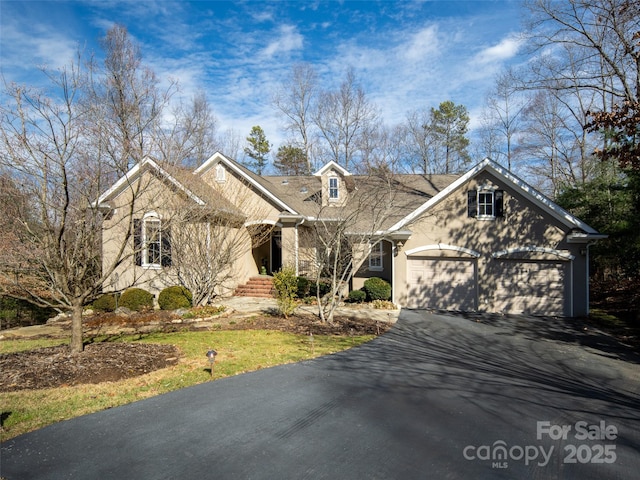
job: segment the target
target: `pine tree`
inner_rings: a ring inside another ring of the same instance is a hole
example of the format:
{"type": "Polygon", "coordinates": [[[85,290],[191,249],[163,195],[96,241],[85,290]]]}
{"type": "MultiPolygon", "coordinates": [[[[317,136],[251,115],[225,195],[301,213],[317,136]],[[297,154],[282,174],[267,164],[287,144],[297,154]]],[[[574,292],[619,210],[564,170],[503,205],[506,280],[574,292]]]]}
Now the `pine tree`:
{"type": "Polygon", "coordinates": [[[266,135],[260,126],[253,126],[249,136],[246,139],[249,145],[244,149],[244,153],[251,159],[244,163],[257,174],[261,175],[267,164],[267,156],[271,149],[271,143],[266,139],[266,135]]]}

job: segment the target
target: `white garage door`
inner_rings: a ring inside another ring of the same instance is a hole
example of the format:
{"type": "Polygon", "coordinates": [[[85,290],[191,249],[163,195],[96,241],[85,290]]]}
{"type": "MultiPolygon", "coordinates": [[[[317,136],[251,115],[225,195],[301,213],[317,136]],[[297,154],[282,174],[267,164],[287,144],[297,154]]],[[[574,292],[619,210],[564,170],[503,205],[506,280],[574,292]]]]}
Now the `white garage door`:
{"type": "Polygon", "coordinates": [[[565,284],[569,262],[539,261],[525,262],[518,260],[499,259],[497,267],[498,272],[495,299],[495,310],[502,313],[562,316],[570,313],[565,311],[565,284]]]}
{"type": "Polygon", "coordinates": [[[408,276],[409,292],[407,306],[411,308],[429,308],[447,310],[472,311],[477,309],[477,296],[476,265],[475,260],[443,258],[434,259],[422,258],[408,258],[408,276]]]}

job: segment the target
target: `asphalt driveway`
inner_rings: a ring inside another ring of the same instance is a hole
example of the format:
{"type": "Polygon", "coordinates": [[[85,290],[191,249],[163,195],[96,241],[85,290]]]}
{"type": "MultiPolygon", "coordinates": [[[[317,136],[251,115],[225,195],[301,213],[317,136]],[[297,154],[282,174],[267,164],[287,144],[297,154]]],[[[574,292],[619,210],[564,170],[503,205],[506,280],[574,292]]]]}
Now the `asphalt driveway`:
{"type": "Polygon", "coordinates": [[[637,478],[640,467],[640,359],[605,336],[568,326],[566,321],[498,317],[437,315],[419,311],[403,311],[394,329],[374,341],[349,351],[303,363],[278,367],[208,383],[54,425],[2,443],[0,476],[7,480],[40,479],[325,479],[565,478],[570,479],[637,478]]]}

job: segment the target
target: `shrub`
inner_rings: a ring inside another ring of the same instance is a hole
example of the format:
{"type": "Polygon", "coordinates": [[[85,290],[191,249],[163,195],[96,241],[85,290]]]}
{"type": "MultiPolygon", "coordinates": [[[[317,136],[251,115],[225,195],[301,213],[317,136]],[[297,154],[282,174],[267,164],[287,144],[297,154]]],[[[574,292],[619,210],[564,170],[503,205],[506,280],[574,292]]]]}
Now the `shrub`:
{"type": "Polygon", "coordinates": [[[389,301],[385,300],[374,300],[372,303],[374,309],[393,310],[397,308],[396,305],[389,301]]]}
{"type": "Polygon", "coordinates": [[[107,293],[109,294],[104,294],[99,297],[93,302],[92,306],[94,310],[105,312],[113,312],[116,308],[116,295],[112,293],[107,293]]]}
{"type": "Polygon", "coordinates": [[[320,297],[323,297],[328,294],[331,290],[331,281],[327,279],[321,279],[316,283],[314,282],[310,290],[310,295],[317,296],[317,289],[319,285],[319,289],[320,297]]]}
{"type": "Polygon", "coordinates": [[[204,306],[198,306],[191,309],[182,315],[182,318],[186,319],[203,318],[213,317],[222,313],[226,310],[226,306],[222,305],[218,306],[206,305],[204,306]]]}
{"type": "Polygon", "coordinates": [[[273,274],[273,282],[276,293],[277,301],[279,310],[286,318],[296,309],[296,303],[295,299],[297,295],[298,285],[298,279],[295,274],[295,269],[291,267],[283,267],[281,270],[273,274]]]}
{"type": "Polygon", "coordinates": [[[175,286],[167,287],[161,291],[158,297],[158,303],[161,310],[176,310],[180,308],[190,308],[192,305],[192,294],[186,287],[177,285],[175,286]]]}
{"type": "Polygon", "coordinates": [[[311,287],[311,281],[305,277],[299,276],[297,279],[297,298],[303,298],[309,296],[311,287]]]}
{"type": "Polygon", "coordinates": [[[348,300],[351,302],[356,303],[361,303],[365,301],[367,296],[366,292],[365,292],[361,290],[353,290],[349,292],[348,300]]]}
{"type": "Polygon", "coordinates": [[[368,301],[381,300],[389,300],[391,296],[391,285],[386,281],[378,277],[374,277],[367,279],[364,283],[363,289],[366,293],[368,301]]]}
{"type": "Polygon", "coordinates": [[[120,298],[119,306],[125,307],[131,310],[138,311],[147,310],[153,308],[153,295],[149,292],[140,288],[129,288],[123,293],[120,298]]]}

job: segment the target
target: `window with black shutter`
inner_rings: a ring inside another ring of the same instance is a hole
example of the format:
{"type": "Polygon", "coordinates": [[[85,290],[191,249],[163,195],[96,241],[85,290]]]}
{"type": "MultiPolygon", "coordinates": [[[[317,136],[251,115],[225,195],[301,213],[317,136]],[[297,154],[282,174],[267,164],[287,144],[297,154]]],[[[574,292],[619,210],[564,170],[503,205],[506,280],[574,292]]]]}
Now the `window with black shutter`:
{"type": "Polygon", "coordinates": [[[469,190],[468,193],[468,216],[471,217],[476,217],[477,215],[477,190],[469,190]]]}
{"type": "Polygon", "coordinates": [[[495,217],[504,217],[504,190],[496,190],[494,193],[494,201],[495,205],[494,212],[495,217]]]}
{"type": "Polygon", "coordinates": [[[172,265],[171,256],[171,233],[170,228],[164,228],[161,232],[161,263],[162,267],[169,267],[172,265]]]}
{"type": "Polygon", "coordinates": [[[480,219],[491,219],[504,216],[504,191],[489,187],[485,187],[479,190],[468,190],[468,216],[480,219]]]}
{"type": "Polygon", "coordinates": [[[142,219],[133,219],[133,234],[134,252],[135,266],[142,266],[143,251],[142,232],[142,219]]]}

